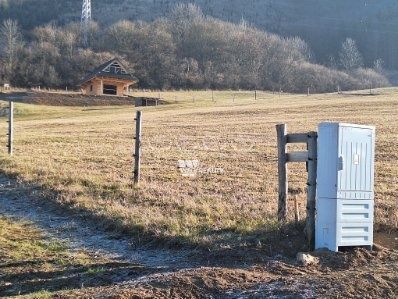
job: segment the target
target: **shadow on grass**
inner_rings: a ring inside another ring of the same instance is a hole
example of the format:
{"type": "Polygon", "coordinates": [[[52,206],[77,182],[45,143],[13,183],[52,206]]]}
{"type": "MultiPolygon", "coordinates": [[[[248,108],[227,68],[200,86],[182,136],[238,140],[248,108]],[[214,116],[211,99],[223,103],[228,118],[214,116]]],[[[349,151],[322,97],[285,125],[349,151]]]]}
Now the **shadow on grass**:
{"type": "MultiPolygon", "coordinates": [[[[128,263],[120,263],[113,262],[109,263],[104,263],[92,264],[88,266],[73,265],[62,268],[59,270],[37,270],[29,264],[24,265],[21,263],[17,266],[23,269],[13,269],[11,264],[7,272],[12,272],[12,274],[6,274],[0,275],[2,283],[0,286],[0,296],[7,296],[24,295],[41,291],[58,292],[56,291],[79,289],[83,287],[93,287],[108,286],[115,283],[133,279],[144,275],[148,275],[155,272],[155,270],[128,263]]],[[[42,263],[48,263],[48,261],[42,261],[42,263]]]]}
{"type": "Polygon", "coordinates": [[[275,257],[283,257],[292,258],[296,256],[297,252],[307,250],[307,247],[304,235],[304,222],[298,223],[288,223],[281,225],[264,228],[260,228],[256,230],[244,233],[240,233],[226,230],[208,231],[205,233],[207,238],[211,238],[212,240],[209,245],[209,249],[203,257],[207,262],[206,266],[234,266],[245,264],[249,266],[263,263],[275,257]]]}
{"type": "MultiPolygon", "coordinates": [[[[206,241],[195,242],[190,238],[181,236],[175,237],[160,236],[154,232],[146,229],[142,226],[126,223],[122,217],[115,216],[111,217],[82,207],[72,203],[63,203],[56,198],[62,198],[62,193],[38,185],[22,183],[16,186],[17,193],[25,194],[37,200],[37,206],[62,216],[66,214],[73,220],[81,221],[83,225],[88,225],[104,232],[108,232],[113,238],[128,239],[134,245],[130,249],[153,249],[192,250],[192,259],[198,260],[196,265],[213,265],[238,262],[259,262],[265,258],[280,255],[292,257],[298,252],[306,249],[304,234],[304,222],[297,223],[271,224],[251,231],[241,232],[229,229],[215,230],[204,226],[198,236],[200,240],[206,241]]],[[[17,175],[11,175],[0,171],[5,176],[15,179],[17,175]]],[[[98,244],[98,249],[101,249],[101,244],[98,244]]]]}

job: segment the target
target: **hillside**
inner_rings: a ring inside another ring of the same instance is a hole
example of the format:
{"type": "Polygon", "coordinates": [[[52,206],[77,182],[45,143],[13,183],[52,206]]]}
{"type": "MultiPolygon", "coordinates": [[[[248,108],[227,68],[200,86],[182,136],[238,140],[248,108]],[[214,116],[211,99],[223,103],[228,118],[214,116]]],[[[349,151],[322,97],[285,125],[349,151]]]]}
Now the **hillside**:
{"type": "MultiPolygon", "coordinates": [[[[97,22],[110,24],[121,19],[140,20],[150,21],[166,14],[178,3],[194,3],[200,6],[205,14],[225,20],[235,22],[239,22],[243,19],[259,28],[286,36],[297,35],[301,37],[309,43],[314,52],[318,62],[325,63],[329,60],[330,56],[336,56],[341,42],[347,37],[351,37],[357,40],[360,49],[364,55],[367,66],[371,66],[375,59],[382,58],[387,68],[392,69],[398,68],[398,59],[394,56],[398,49],[398,30],[396,30],[398,23],[398,3],[393,0],[368,1],[362,0],[350,0],[323,1],[307,0],[300,1],[290,0],[254,0],[250,1],[238,0],[149,0],[95,0],[93,4],[93,16],[97,22]]],[[[55,21],[61,24],[79,20],[81,0],[20,0],[16,1],[0,0],[0,21],[6,18],[17,18],[26,30],[51,21],[55,21]]]]}

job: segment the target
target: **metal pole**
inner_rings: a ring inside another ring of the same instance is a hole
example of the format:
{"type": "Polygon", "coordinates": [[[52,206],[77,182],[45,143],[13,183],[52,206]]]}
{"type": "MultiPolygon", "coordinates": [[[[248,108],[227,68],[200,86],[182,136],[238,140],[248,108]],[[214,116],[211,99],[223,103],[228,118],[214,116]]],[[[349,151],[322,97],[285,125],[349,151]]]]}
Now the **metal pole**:
{"type": "Polygon", "coordinates": [[[13,155],[13,144],[14,134],[13,130],[14,116],[14,103],[11,101],[9,101],[9,105],[8,124],[8,153],[9,155],[13,155]]]}
{"type": "Polygon", "coordinates": [[[287,217],[287,199],[288,189],[287,166],[287,158],[286,154],[287,140],[287,124],[280,124],[276,126],[277,133],[278,149],[278,179],[279,183],[278,200],[278,221],[286,221],[287,217]]]}
{"type": "Polygon", "coordinates": [[[317,139],[318,137],[317,132],[309,132],[308,135],[308,139],[307,143],[308,149],[308,180],[307,184],[308,188],[307,193],[307,210],[306,227],[305,231],[310,251],[314,248],[315,242],[315,226],[316,192],[317,164],[317,139]]]}
{"type": "Polygon", "coordinates": [[[134,184],[138,184],[140,180],[140,176],[141,152],[141,138],[142,118],[142,113],[141,111],[137,111],[136,118],[135,117],[136,125],[135,148],[135,152],[134,156],[135,160],[134,171],[134,184]]]}

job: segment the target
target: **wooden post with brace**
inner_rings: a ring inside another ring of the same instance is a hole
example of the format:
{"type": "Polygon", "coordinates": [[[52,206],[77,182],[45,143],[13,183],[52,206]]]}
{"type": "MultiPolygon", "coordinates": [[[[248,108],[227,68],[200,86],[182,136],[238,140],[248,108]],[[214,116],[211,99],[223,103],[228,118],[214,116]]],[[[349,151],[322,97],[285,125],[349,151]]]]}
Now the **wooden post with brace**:
{"type": "Polygon", "coordinates": [[[306,162],[308,171],[307,190],[307,212],[305,232],[310,250],[314,247],[315,225],[315,211],[316,189],[317,165],[317,132],[302,133],[296,134],[287,134],[287,124],[280,124],[276,126],[278,145],[278,177],[279,185],[278,208],[278,221],[287,221],[288,205],[288,186],[287,163],[306,162]],[[307,145],[307,151],[287,153],[286,149],[288,143],[303,143],[307,145]]]}
{"type": "Polygon", "coordinates": [[[309,132],[307,141],[308,155],[307,170],[308,168],[307,193],[307,206],[306,229],[306,235],[309,247],[313,249],[315,245],[315,224],[316,202],[316,194],[317,172],[317,140],[318,136],[317,132],[309,132]]]}
{"type": "Polygon", "coordinates": [[[278,194],[278,221],[285,221],[287,218],[287,203],[288,185],[286,153],[287,145],[287,125],[281,124],[276,126],[277,133],[278,149],[278,187],[279,185],[278,194]]]}

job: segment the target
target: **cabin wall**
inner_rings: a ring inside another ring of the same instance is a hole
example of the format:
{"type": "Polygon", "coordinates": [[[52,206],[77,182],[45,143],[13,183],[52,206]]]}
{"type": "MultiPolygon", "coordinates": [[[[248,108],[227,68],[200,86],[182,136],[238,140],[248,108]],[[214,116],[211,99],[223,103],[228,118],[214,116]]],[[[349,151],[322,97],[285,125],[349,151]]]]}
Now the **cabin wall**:
{"type": "Polygon", "coordinates": [[[124,88],[126,85],[122,83],[118,83],[117,86],[117,95],[120,96],[124,96],[125,93],[124,88]]]}
{"type": "Polygon", "coordinates": [[[83,94],[88,95],[101,95],[103,94],[102,85],[100,80],[94,80],[90,82],[85,84],[86,85],[82,86],[83,92],[83,94]]]}
{"type": "Polygon", "coordinates": [[[125,83],[116,82],[105,80],[101,81],[100,79],[95,79],[90,82],[82,86],[82,88],[83,94],[88,95],[100,96],[103,95],[103,85],[113,85],[117,87],[117,96],[124,96],[125,90],[123,89],[129,85],[123,84],[125,83]]]}

